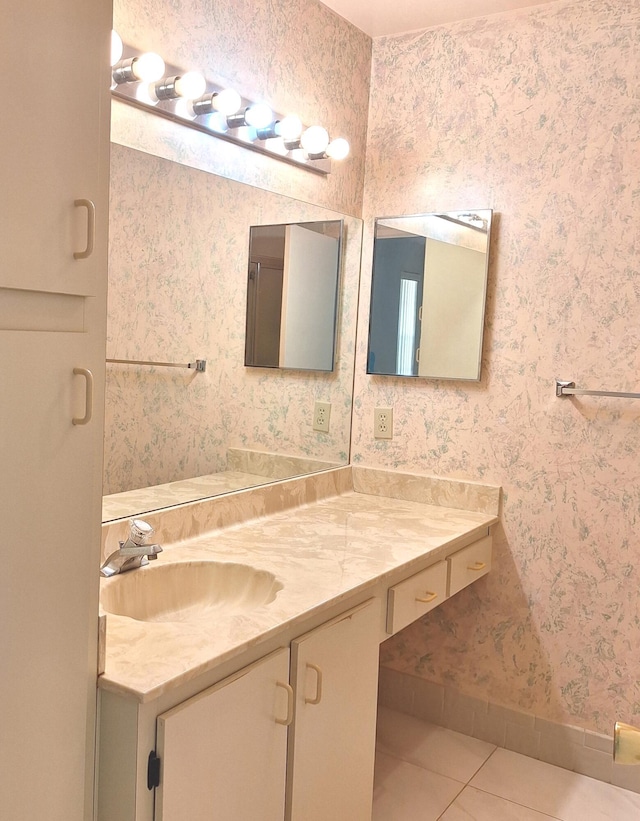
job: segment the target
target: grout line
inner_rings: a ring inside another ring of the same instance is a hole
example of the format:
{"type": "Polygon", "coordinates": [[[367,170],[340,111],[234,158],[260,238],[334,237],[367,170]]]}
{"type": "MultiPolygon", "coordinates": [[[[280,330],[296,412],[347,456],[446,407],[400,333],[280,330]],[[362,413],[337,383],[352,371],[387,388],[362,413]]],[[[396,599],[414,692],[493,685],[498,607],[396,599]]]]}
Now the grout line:
{"type": "Polygon", "coordinates": [[[441,772],[432,769],[414,761],[406,758],[399,754],[382,749],[376,745],[376,756],[379,751],[381,754],[416,768],[421,771],[428,772],[432,774],[456,783],[460,784],[462,789],[466,786],[466,782],[462,781],[458,778],[454,778],[441,772]]]}
{"type": "Polygon", "coordinates": [[[443,812],[438,817],[435,821],[440,821],[444,816],[448,810],[456,802],[458,798],[466,788],[468,785],[462,784],[461,790],[456,794],[447,806],[443,812]]]}
{"type": "Polygon", "coordinates": [[[554,821],[565,821],[561,817],[550,815],[541,810],[504,797],[491,792],[485,789],[471,785],[467,785],[473,789],[509,803],[515,806],[519,806],[523,808],[540,814],[554,821]]]}
{"type": "Polygon", "coordinates": [[[493,750],[485,760],[478,768],[467,782],[467,786],[471,786],[471,782],[476,776],[485,766],[493,756],[499,748],[496,746],[493,750]]]}
{"type": "MultiPolygon", "coordinates": [[[[467,785],[469,785],[471,780],[474,778],[487,763],[497,750],[499,748],[495,745],[492,745],[494,748],[489,754],[486,759],[482,762],[470,777],[467,782],[467,785]]],[[[489,742],[484,742],[487,743],[489,742]]]]}

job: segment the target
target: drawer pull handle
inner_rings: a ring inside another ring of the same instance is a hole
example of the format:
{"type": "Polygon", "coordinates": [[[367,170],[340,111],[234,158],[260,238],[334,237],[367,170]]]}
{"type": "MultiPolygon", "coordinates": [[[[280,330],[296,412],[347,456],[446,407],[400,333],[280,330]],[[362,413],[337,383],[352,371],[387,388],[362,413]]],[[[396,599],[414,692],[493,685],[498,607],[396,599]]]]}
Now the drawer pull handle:
{"type": "Polygon", "coordinates": [[[486,563],[481,561],[477,561],[472,565],[468,565],[467,569],[473,571],[480,571],[486,568],[486,563]]]}
{"type": "Polygon", "coordinates": [[[85,379],[85,415],[81,418],[76,417],[72,418],[72,425],[85,425],[89,423],[92,417],[93,401],[93,376],[91,371],[87,369],[78,367],[73,369],[73,374],[83,376],[85,379]]]}
{"type": "Polygon", "coordinates": [[[83,251],[76,251],[73,255],[74,259],[87,259],[93,252],[95,240],[95,222],[96,212],[95,205],[91,200],[85,199],[77,199],[73,201],[75,207],[83,207],[87,209],[87,231],[86,246],[83,251]]]}
{"type": "Polygon", "coordinates": [[[315,671],[317,677],[316,690],[316,694],[315,698],[311,699],[305,697],[305,704],[316,705],[320,703],[322,696],[322,682],[323,678],[321,669],[316,665],[311,663],[307,663],[306,667],[315,671]]]}
{"type": "Polygon", "coordinates": [[[284,688],[287,693],[287,714],[285,719],[275,718],[275,723],[286,726],[291,725],[293,718],[294,694],[293,688],[288,683],[277,681],[276,686],[284,688]]]}
{"type": "Polygon", "coordinates": [[[421,603],[429,603],[433,601],[438,597],[438,593],[426,591],[426,597],[416,597],[415,601],[421,603]]]}

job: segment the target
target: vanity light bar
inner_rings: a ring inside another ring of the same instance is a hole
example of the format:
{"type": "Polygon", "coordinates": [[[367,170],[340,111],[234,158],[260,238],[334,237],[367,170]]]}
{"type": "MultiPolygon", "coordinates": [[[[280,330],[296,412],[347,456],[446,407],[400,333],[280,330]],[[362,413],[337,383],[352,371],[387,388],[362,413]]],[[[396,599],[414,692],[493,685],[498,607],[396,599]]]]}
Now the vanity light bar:
{"type": "Polygon", "coordinates": [[[331,173],[331,160],[341,161],[349,154],[349,144],[344,138],[330,139],[328,132],[321,126],[305,127],[295,115],[282,116],[274,112],[265,104],[246,99],[233,90],[208,82],[201,74],[165,63],[159,55],[142,52],[125,44],[112,67],[112,96],[119,100],[182,125],[305,169],[325,175],[331,173]]]}

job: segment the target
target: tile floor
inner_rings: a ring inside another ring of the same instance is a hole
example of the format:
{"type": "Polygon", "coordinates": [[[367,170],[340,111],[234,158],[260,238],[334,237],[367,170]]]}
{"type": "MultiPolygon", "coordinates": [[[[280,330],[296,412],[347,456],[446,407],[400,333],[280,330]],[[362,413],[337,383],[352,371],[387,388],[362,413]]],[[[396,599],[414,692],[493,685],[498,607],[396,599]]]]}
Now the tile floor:
{"type": "Polygon", "coordinates": [[[380,706],[379,710],[373,821],[640,821],[640,795],[492,745],[380,706]]]}

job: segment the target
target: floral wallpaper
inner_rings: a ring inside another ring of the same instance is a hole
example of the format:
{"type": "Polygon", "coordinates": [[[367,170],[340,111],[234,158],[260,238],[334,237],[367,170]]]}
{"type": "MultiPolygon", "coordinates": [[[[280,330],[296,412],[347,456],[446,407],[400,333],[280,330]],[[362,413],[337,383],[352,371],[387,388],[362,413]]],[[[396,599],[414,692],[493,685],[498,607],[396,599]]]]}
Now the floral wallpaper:
{"type": "Polygon", "coordinates": [[[200,358],[208,361],[205,374],[186,369],[156,368],[112,364],[107,367],[105,438],[105,494],[217,472],[226,467],[228,448],[239,447],[341,463],[348,461],[362,222],[354,217],[345,217],[336,359],[334,372],[303,372],[244,367],[245,320],[250,225],[341,219],[341,214],[114,144],[111,159],[111,184],[107,358],[186,363],[200,358]],[[313,405],[316,399],[332,403],[329,434],[312,430],[313,405]]]}
{"type": "Polygon", "coordinates": [[[494,570],[485,578],[383,645],[382,664],[550,719],[610,733],[616,719],[638,724],[640,707],[640,403],[622,398],[555,398],[554,378],[574,379],[579,387],[627,391],[640,391],[640,6],[636,0],[588,0],[555,4],[374,40],[364,208],[365,221],[364,272],[370,272],[372,223],[374,216],[485,207],[495,210],[482,376],[480,383],[409,380],[365,375],[370,274],[362,277],[352,456],[354,462],[500,484],[504,492],[502,522],[494,542],[494,570]],[[387,442],[372,439],[373,407],[394,407],[394,439],[387,442]]]}
{"type": "Polygon", "coordinates": [[[168,63],[202,71],[209,80],[231,86],[251,100],[265,100],[277,113],[297,113],[306,125],[323,124],[332,137],[346,137],[352,146],[348,160],[334,164],[329,177],[320,176],[171,123],[118,102],[112,106],[112,141],[342,212],[360,217],[362,203],[367,116],[371,62],[371,38],[316,0],[191,0],[114,0],[114,27],[131,47],[159,52],[168,63]]]}
{"type": "MultiPolygon", "coordinates": [[[[322,121],[352,141],[352,157],[327,179],[242,151],[117,104],[113,106],[112,139],[117,143],[346,213],[365,216],[362,289],[359,310],[352,457],[355,463],[500,484],[504,489],[502,523],[495,536],[493,573],[384,645],[382,664],[555,720],[609,733],[615,718],[637,723],[640,710],[640,630],[638,557],[640,405],[626,399],[555,398],[554,378],[574,379],[580,387],[639,390],[640,292],[638,285],[640,157],[640,8],[635,0],[570,0],[373,41],[366,36],[314,0],[221,0],[214,5],[198,0],[168,4],[153,0],[115,1],[115,26],[127,42],[162,52],[168,60],[211,68],[250,96],[263,93],[278,110],[296,110],[306,122],[322,121]],[[495,211],[481,383],[464,383],[368,377],[365,373],[373,217],[490,206],[495,211]],[[394,408],[394,440],[373,440],[373,408],[394,408]]],[[[172,410],[193,437],[194,421],[212,412],[195,378],[189,404],[172,410]]],[[[139,286],[112,306],[110,345],[115,356],[116,324],[137,319],[139,286]]],[[[257,420],[270,414],[260,400],[260,373],[250,374],[236,395],[257,420]]],[[[246,428],[239,415],[228,419],[239,447],[270,447],[272,443],[251,441],[258,422],[246,428]]],[[[266,426],[273,441],[302,418],[282,407],[266,426]]],[[[176,371],[154,384],[183,395],[185,375],[176,371]]],[[[233,384],[233,356],[221,365],[215,388],[233,384]]],[[[205,356],[186,329],[178,353],[205,356]]],[[[116,386],[111,408],[139,395],[116,386]]],[[[143,411],[149,416],[160,400],[141,390],[143,411]]],[[[237,347],[240,330],[226,301],[227,323],[237,347]]],[[[210,432],[207,450],[221,454],[222,437],[210,432]]],[[[171,262],[177,246],[167,241],[164,259],[171,262]]],[[[125,152],[120,160],[124,178],[129,171],[125,152]]],[[[227,206],[243,206],[223,192],[227,206]]],[[[202,443],[190,441],[187,450],[194,453],[202,443]]],[[[188,297],[174,289],[178,306],[188,297]]],[[[139,209],[132,190],[128,207],[139,209]]],[[[288,392],[299,386],[282,378],[288,392]]],[[[154,322],[141,320],[146,335],[154,322]]],[[[143,442],[145,459],[154,448],[143,442]]]]}

